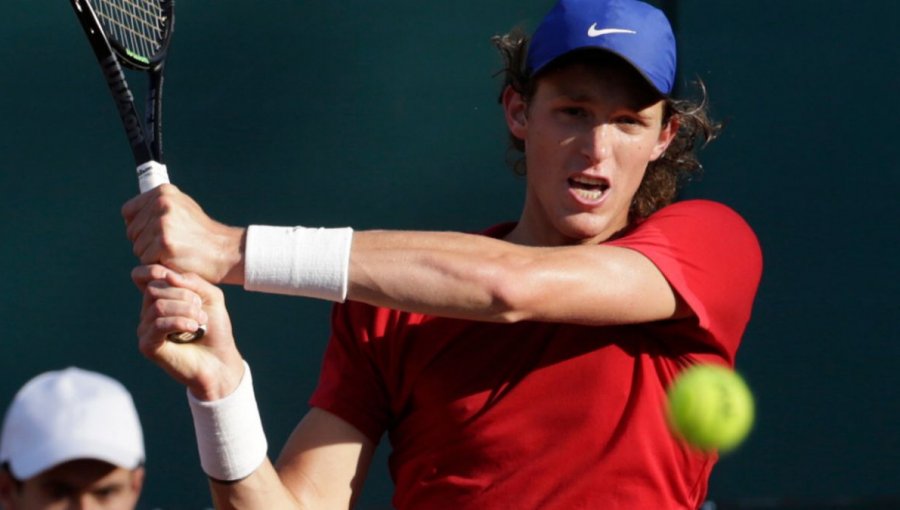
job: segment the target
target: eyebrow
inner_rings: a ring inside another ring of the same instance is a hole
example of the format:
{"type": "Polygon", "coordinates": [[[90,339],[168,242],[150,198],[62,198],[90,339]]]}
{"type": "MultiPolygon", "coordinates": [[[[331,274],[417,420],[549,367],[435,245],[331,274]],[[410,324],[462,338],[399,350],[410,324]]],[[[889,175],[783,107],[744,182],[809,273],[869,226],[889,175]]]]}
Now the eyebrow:
{"type": "Polygon", "coordinates": [[[558,86],[553,88],[555,88],[557,92],[557,97],[560,97],[577,102],[588,102],[599,96],[599,95],[595,93],[593,94],[579,90],[572,90],[572,87],[562,86],[558,86]]]}
{"type": "MultiPolygon", "coordinates": [[[[641,101],[635,100],[628,104],[621,105],[624,109],[643,119],[653,119],[653,113],[648,111],[653,105],[653,103],[643,104],[641,101]]],[[[577,103],[588,103],[597,98],[603,99],[600,94],[591,95],[593,94],[579,92],[575,93],[560,90],[557,98],[560,98],[577,103]]]]}
{"type": "Polygon", "coordinates": [[[59,492],[70,493],[76,488],[70,484],[63,481],[55,480],[46,480],[40,485],[43,490],[54,492],[59,492]]]}

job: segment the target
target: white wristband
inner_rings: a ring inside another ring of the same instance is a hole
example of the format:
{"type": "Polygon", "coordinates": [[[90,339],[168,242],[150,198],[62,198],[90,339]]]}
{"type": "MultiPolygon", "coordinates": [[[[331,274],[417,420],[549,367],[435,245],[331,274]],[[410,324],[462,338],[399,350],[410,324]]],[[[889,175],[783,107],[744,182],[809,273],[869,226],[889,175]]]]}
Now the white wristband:
{"type": "Polygon", "coordinates": [[[236,389],[229,395],[216,401],[201,401],[188,392],[188,398],[193,418],[201,465],[205,473],[213,479],[223,481],[233,481],[242,479],[253,473],[266,460],[267,450],[267,442],[255,398],[249,366],[244,362],[244,376],[236,389]]]}
{"type": "Polygon", "coordinates": [[[343,302],[347,295],[350,252],[353,231],[350,227],[329,229],[322,228],[282,227],[251,225],[247,231],[245,255],[245,281],[244,286],[245,290],[303,296],[339,302],[343,302]]]}

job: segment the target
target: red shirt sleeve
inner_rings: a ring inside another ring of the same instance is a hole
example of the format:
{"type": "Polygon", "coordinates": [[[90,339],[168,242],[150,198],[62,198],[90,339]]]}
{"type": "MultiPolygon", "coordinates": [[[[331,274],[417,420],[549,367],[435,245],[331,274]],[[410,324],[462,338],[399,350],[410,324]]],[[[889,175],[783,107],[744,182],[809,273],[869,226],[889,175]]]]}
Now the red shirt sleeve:
{"type": "Polygon", "coordinates": [[[673,288],[687,303],[696,317],[700,328],[708,332],[706,338],[732,362],[742,335],[749,320],[762,269],[762,256],[757,238],[747,223],[733,210],[722,204],[704,200],[690,200],[676,203],[656,212],[625,235],[606,244],[634,249],[649,258],[660,270],[673,288]]]}

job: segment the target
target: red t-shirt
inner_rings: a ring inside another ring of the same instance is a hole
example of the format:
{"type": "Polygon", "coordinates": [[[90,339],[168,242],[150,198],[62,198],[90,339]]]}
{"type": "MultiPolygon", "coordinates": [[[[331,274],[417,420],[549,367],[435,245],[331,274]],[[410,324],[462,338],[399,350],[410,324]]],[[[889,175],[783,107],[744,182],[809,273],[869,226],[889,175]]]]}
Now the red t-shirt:
{"type": "MultiPolygon", "coordinates": [[[[690,449],[670,434],[665,418],[665,389],[684,366],[701,360],[732,364],[749,316],[761,273],[761,256],[756,236],[733,210],[714,202],[694,200],[669,205],[608,244],[637,250],[653,261],[692,309],[696,318],[635,325],[595,327],[556,323],[528,322],[497,324],[413,314],[351,302],[334,307],[333,332],[326,351],[320,381],[309,403],[345,419],[376,443],[386,430],[392,445],[390,468],[395,485],[394,505],[401,509],[597,509],[696,509],[705,498],[709,473],[717,457],[690,449]]],[[[502,237],[508,226],[488,233],[502,237]]]]}

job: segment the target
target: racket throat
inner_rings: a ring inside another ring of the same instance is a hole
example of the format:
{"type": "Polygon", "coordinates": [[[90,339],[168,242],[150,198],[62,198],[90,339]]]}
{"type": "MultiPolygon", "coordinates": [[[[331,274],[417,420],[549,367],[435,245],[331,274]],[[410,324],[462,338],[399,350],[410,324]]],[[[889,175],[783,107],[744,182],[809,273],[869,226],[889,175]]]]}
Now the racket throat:
{"type": "Polygon", "coordinates": [[[146,147],[146,143],[143,128],[134,107],[134,98],[129,88],[121,66],[115,57],[109,56],[101,62],[102,70],[110,86],[110,90],[122,120],[130,145],[134,148],[146,147]]]}

